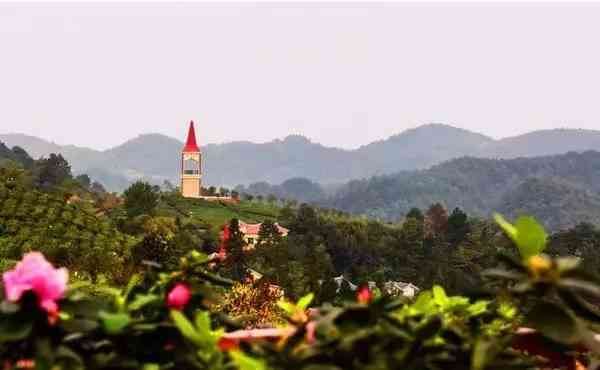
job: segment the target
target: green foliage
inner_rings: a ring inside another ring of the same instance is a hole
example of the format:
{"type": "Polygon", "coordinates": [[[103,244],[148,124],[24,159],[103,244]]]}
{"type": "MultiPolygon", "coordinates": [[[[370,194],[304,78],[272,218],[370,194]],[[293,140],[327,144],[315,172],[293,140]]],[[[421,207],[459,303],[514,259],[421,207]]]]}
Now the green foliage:
{"type": "Polygon", "coordinates": [[[33,171],[35,185],[43,189],[51,189],[63,184],[64,181],[72,178],[71,167],[69,163],[65,160],[61,154],[57,154],[51,153],[48,158],[43,158],[37,161],[36,162],[33,171]]]}
{"type": "Polygon", "coordinates": [[[10,161],[16,163],[22,167],[28,169],[32,167],[34,163],[34,161],[25,150],[20,147],[16,146],[11,149],[8,148],[4,143],[0,142],[0,163],[7,161],[10,161]]]}
{"type": "Polygon", "coordinates": [[[145,182],[138,181],[125,190],[124,195],[125,202],[124,204],[127,215],[131,218],[146,214],[149,215],[153,213],[158,204],[159,194],[156,188],[145,182]]]}
{"type": "Polygon", "coordinates": [[[3,208],[0,212],[0,223],[3,227],[4,233],[0,240],[0,260],[18,260],[24,252],[35,250],[41,251],[53,262],[84,274],[94,279],[104,273],[113,278],[121,277],[125,272],[129,256],[129,248],[134,242],[132,237],[122,234],[107,218],[92,213],[79,203],[68,204],[61,195],[20,187],[8,188],[0,182],[0,204],[3,208]]]}
{"type": "Polygon", "coordinates": [[[511,217],[527,214],[535,217],[551,231],[572,227],[581,222],[600,224],[600,153],[590,151],[582,153],[571,152],[562,155],[532,158],[504,159],[490,159],[466,157],[451,160],[422,171],[404,172],[352,181],[338,189],[333,197],[321,204],[355,214],[366,215],[387,220],[397,220],[407,215],[411,208],[425,209],[434,203],[442,201],[450,208],[460,207],[471,215],[486,217],[496,211],[511,217]]]}
{"type": "Polygon", "coordinates": [[[545,249],[547,236],[545,231],[541,225],[532,217],[522,217],[518,218],[514,226],[506,221],[502,216],[497,214],[495,217],[496,221],[513,241],[518,248],[523,259],[526,259],[539,254],[545,249]]]}
{"type": "Polygon", "coordinates": [[[264,355],[272,369],[312,369],[316,368],[339,369],[479,369],[533,368],[533,364],[509,348],[513,327],[510,322],[491,308],[491,302],[481,301],[473,302],[463,297],[448,297],[441,288],[436,287],[433,293],[424,291],[413,304],[381,298],[368,305],[362,304],[350,304],[342,308],[322,307],[313,321],[299,319],[297,305],[286,304],[291,320],[298,328],[283,346],[266,344],[254,349],[254,353],[264,355]],[[482,346],[491,350],[482,352],[482,346]]]}
{"type": "Polygon", "coordinates": [[[135,275],[124,289],[103,288],[104,294],[97,299],[76,288],[71,290],[66,298],[60,301],[61,313],[57,323],[50,322],[45,311],[40,310],[35,296],[29,292],[16,304],[4,301],[0,307],[0,357],[8,365],[22,359],[33,359],[39,369],[47,364],[48,368],[77,369],[152,368],[225,369],[229,360],[217,347],[223,329],[212,330],[212,319],[203,302],[213,298],[213,281],[225,282],[214,277],[206,269],[207,257],[195,252],[183,260],[177,273],[156,275],[150,272],[142,276],[135,275]],[[179,281],[185,281],[193,293],[189,304],[184,311],[176,311],[170,308],[166,298],[170,289],[179,281]],[[188,315],[195,317],[193,323],[188,319],[188,315]]]}
{"type": "MultiPolygon", "coordinates": [[[[176,271],[160,272],[152,268],[140,275],[134,275],[128,284],[121,289],[109,287],[97,288],[100,295],[91,295],[83,286],[73,287],[65,298],[59,301],[60,312],[58,322],[49,321],[47,313],[39,308],[38,298],[28,291],[19,302],[1,302],[0,307],[0,357],[10,366],[20,359],[33,359],[37,367],[71,369],[170,369],[344,369],[473,370],[536,369],[541,363],[513,349],[521,326],[530,326],[551,343],[561,345],[550,347],[566,357],[582,343],[592,352],[600,354],[600,349],[593,337],[595,325],[600,324],[600,313],[593,302],[600,300],[600,282],[581,269],[580,260],[572,257],[553,258],[532,252],[534,245],[539,251],[540,229],[529,222],[518,222],[513,226],[501,220],[504,228],[525,251],[521,260],[501,253],[502,268],[490,269],[485,274],[489,289],[487,298],[450,295],[440,284],[422,292],[412,301],[367,293],[358,303],[348,302],[340,306],[327,305],[315,306],[316,295],[309,294],[293,302],[282,300],[277,304],[286,314],[287,325],[279,329],[228,331],[233,322],[221,313],[210,313],[210,307],[226,307],[213,302],[218,299],[214,291],[217,284],[226,289],[233,283],[211,272],[212,259],[195,251],[180,259],[176,271]],[[191,299],[177,310],[169,304],[171,288],[183,282],[191,291],[191,299]]],[[[320,220],[307,208],[300,219],[307,225],[317,226],[320,220]]],[[[320,242],[318,233],[314,235],[296,235],[298,239],[320,242]]],[[[249,291],[255,287],[237,285],[249,291]]]]}
{"type": "Polygon", "coordinates": [[[239,224],[239,220],[235,219],[232,219],[227,227],[229,236],[225,243],[225,249],[227,253],[226,267],[229,274],[234,280],[241,281],[246,277],[248,268],[247,255],[244,249],[246,243],[244,239],[244,234],[240,231],[239,224]]]}

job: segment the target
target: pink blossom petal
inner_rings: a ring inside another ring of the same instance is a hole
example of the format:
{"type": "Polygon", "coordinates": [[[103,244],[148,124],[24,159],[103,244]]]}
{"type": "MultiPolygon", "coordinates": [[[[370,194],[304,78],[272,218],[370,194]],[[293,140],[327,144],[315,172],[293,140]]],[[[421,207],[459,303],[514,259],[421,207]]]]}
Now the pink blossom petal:
{"type": "Polygon", "coordinates": [[[44,257],[40,252],[31,252],[26,254],[13,270],[4,273],[3,277],[6,299],[12,302],[17,302],[22,296],[25,291],[31,290],[37,295],[40,307],[53,315],[58,312],[58,306],[55,302],[64,297],[67,288],[68,276],[68,272],[65,268],[55,269],[44,257]]]}

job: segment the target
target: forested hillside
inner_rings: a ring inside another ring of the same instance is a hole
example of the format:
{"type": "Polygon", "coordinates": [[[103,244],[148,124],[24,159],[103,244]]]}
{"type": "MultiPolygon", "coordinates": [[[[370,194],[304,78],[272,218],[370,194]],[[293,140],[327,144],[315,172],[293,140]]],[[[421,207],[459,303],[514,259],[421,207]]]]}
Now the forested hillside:
{"type": "Polygon", "coordinates": [[[403,172],[394,175],[374,177],[366,180],[353,181],[342,187],[328,203],[332,206],[350,212],[386,219],[400,219],[413,207],[422,208],[436,202],[442,202],[450,208],[460,207],[470,213],[486,217],[495,211],[501,210],[508,214],[527,213],[535,216],[552,229],[570,226],[583,221],[596,221],[600,219],[600,152],[589,151],[584,153],[570,153],[562,155],[534,158],[523,158],[507,160],[484,159],[468,157],[452,160],[423,171],[403,172]]]}

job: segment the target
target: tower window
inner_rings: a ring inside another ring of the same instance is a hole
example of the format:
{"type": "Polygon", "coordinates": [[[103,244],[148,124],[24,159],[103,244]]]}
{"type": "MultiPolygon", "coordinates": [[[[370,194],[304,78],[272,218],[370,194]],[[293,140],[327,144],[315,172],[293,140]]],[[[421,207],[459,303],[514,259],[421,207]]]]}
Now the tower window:
{"type": "Polygon", "coordinates": [[[200,162],[192,158],[188,158],[183,161],[183,174],[192,175],[196,175],[200,174],[200,162]]]}

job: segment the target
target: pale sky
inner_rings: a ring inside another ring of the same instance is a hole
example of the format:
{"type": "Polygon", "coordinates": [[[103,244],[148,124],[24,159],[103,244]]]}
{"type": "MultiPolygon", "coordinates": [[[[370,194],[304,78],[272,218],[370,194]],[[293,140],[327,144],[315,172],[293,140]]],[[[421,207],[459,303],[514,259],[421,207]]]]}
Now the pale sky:
{"type": "Polygon", "coordinates": [[[425,123],[445,123],[499,137],[512,136],[537,129],[561,127],[600,129],[600,4],[411,4],[224,4],[32,4],[0,3],[0,133],[17,132],[39,136],[56,142],[105,149],[143,133],[158,132],[184,140],[187,122],[192,119],[198,122],[197,131],[201,144],[244,140],[263,142],[297,133],[328,146],[354,148],[425,123]]]}

